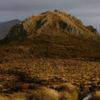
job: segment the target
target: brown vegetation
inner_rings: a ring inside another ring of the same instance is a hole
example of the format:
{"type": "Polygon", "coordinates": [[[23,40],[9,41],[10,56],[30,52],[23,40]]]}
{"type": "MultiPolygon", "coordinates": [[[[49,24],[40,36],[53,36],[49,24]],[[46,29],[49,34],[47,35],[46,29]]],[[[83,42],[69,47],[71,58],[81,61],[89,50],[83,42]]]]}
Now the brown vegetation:
{"type": "Polygon", "coordinates": [[[72,16],[56,10],[57,11],[51,11],[45,12],[41,14],[38,16],[32,16],[28,18],[24,21],[17,25],[13,27],[7,36],[4,40],[0,42],[0,94],[0,98],[1,100],[5,100],[11,98],[12,100],[16,100],[20,98],[22,99],[20,100],[78,100],[79,97],[83,97],[89,92],[94,91],[99,88],[100,88],[100,76],[99,72],[100,68],[100,52],[99,47],[100,49],[100,44],[99,35],[96,35],[85,27],[80,20],[79,20],[72,16]]]}

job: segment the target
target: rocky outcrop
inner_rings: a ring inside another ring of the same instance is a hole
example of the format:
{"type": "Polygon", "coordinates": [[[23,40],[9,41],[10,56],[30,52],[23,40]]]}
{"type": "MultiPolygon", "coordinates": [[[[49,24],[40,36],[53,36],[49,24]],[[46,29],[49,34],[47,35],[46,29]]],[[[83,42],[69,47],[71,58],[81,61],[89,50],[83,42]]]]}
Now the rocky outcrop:
{"type": "Polygon", "coordinates": [[[95,28],[91,25],[85,27],[90,30],[92,32],[96,34],[98,33],[97,29],[95,28]]]}

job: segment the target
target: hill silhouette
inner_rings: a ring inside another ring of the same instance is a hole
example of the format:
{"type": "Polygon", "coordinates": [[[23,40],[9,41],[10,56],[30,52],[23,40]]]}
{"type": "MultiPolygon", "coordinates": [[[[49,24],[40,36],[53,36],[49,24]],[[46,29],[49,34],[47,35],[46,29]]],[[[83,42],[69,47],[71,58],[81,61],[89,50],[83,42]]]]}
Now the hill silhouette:
{"type": "Polygon", "coordinates": [[[14,20],[4,22],[0,22],[0,39],[6,38],[5,37],[8,33],[12,27],[20,22],[18,19],[14,19],[14,20]]]}

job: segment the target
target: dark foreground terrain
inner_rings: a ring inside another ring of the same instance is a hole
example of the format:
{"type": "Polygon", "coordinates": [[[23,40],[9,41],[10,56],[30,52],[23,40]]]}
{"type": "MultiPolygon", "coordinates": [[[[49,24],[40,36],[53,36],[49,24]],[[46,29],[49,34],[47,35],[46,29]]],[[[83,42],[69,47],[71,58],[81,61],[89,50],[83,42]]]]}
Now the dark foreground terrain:
{"type": "Polygon", "coordinates": [[[42,56],[38,57],[34,56],[27,51],[28,52],[24,51],[28,49],[27,47],[15,45],[15,47],[7,44],[7,45],[2,45],[0,49],[0,90],[1,98],[0,100],[10,100],[8,99],[12,98],[12,100],[77,100],[79,99],[80,100],[89,93],[94,91],[99,90],[100,86],[100,72],[99,74],[100,68],[100,62],[98,57],[98,59],[94,58],[81,58],[83,57],[72,58],[68,57],[70,58],[65,57],[61,58],[58,56],[50,57],[42,56]],[[64,98],[62,96],[67,99],[61,99],[59,98],[64,98]],[[7,48],[7,46],[11,46],[10,47],[7,48]]]}

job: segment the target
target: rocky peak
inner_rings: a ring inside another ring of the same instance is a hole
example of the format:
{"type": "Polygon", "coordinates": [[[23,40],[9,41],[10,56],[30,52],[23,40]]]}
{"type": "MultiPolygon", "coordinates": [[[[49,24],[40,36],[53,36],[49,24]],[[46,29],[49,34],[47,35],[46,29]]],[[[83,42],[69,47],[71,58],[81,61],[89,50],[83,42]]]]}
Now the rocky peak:
{"type": "MultiPolygon", "coordinates": [[[[33,37],[37,36],[41,36],[46,35],[51,37],[55,36],[66,37],[66,35],[68,35],[81,36],[89,37],[94,36],[94,31],[92,31],[84,26],[82,22],[74,16],[71,16],[71,15],[64,12],[57,10],[53,10],[55,11],[50,11],[42,12],[41,14],[33,16],[31,16],[27,18],[19,24],[18,23],[17,28],[20,28],[17,31],[18,31],[17,33],[13,31],[16,31],[17,30],[14,30],[16,28],[12,28],[7,37],[11,38],[10,37],[9,35],[13,34],[13,37],[14,39],[14,36],[19,35],[20,35],[20,33],[24,32],[24,34],[27,34],[27,37],[32,39],[33,37]],[[12,34],[12,30],[13,32],[12,34]]],[[[16,27],[15,25],[14,27],[16,27]]]]}

